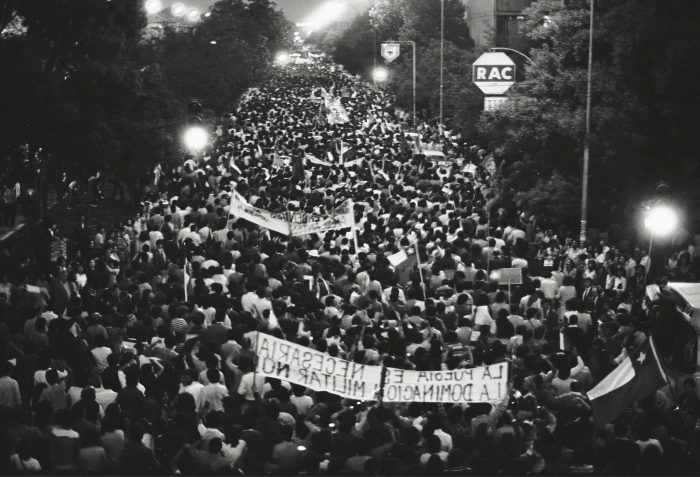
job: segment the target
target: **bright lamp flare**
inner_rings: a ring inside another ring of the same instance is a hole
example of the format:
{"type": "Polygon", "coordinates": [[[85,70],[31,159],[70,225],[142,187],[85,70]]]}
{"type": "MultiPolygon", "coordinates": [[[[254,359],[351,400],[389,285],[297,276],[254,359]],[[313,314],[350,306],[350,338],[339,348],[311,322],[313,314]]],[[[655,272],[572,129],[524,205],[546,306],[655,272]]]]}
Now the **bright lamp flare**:
{"type": "Polygon", "coordinates": [[[373,79],[377,82],[383,82],[387,80],[389,75],[388,71],[386,68],[382,67],[376,67],[373,71],[373,79]]]}
{"type": "Polygon", "coordinates": [[[275,61],[276,63],[281,65],[285,65],[289,63],[291,59],[290,55],[286,52],[278,52],[275,57],[275,61]]]}
{"type": "Polygon", "coordinates": [[[147,0],[144,6],[145,6],[146,14],[151,15],[155,14],[159,12],[163,9],[163,6],[161,0],[147,0]]]}
{"type": "Polygon", "coordinates": [[[187,13],[187,7],[182,3],[177,2],[179,3],[176,3],[171,6],[171,10],[172,14],[176,17],[182,17],[186,15],[187,13]]]}
{"type": "Polygon", "coordinates": [[[184,138],[184,142],[187,147],[192,150],[198,151],[204,148],[208,144],[209,140],[209,135],[207,131],[203,128],[198,126],[194,126],[189,128],[185,131],[184,138]]]}
{"type": "Polygon", "coordinates": [[[200,18],[200,10],[196,8],[193,8],[188,11],[186,16],[187,20],[191,22],[195,22],[199,20],[200,18]]]}
{"type": "Polygon", "coordinates": [[[675,211],[671,208],[667,206],[656,206],[647,212],[644,222],[645,226],[653,235],[662,237],[670,235],[676,228],[678,224],[678,217],[675,211]]]}
{"type": "Polygon", "coordinates": [[[308,27],[309,33],[311,29],[316,30],[322,29],[330,25],[341,18],[346,13],[348,6],[341,1],[331,0],[322,4],[307,17],[303,23],[308,27]]]}

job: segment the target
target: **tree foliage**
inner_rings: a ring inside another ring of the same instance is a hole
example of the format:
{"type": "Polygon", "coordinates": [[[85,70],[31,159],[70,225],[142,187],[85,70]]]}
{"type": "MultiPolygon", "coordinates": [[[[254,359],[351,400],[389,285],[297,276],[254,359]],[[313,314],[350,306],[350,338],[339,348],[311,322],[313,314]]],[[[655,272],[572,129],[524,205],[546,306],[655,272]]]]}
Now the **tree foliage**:
{"type": "MultiPolygon", "coordinates": [[[[368,12],[354,18],[349,27],[340,34],[329,32],[316,37],[316,42],[333,56],[334,60],[343,65],[352,73],[371,78],[371,71],[375,61],[375,50],[377,64],[386,64],[380,56],[380,43],[391,40],[412,41],[416,42],[416,106],[422,119],[435,121],[439,118],[440,32],[440,4],[434,0],[375,0],[368,12]]],[[[444,0],[445,19],[444,70],[444,117],[447,123],[464,133],[473,136],[479,113],[483,104],[481,94],[469,80],[471,63],[478,56],[473,50],[473,45],[465,19],[465,7],[459,0],[444,0]]],[[[396,97],[398,105],[408,110],[412,108],[412,53],[410,44],[401,44],[401,56],[387,67],[390,71],[390,80],[386,86],[396,97]]]]}
{"type": "Polygon", "coordinates": [[[271,50],[285,44],[290,27],[278,9],[269,0],[224,0],[217,3],[201,24],[170,32],[163,37],[145,39],[146,18],[142,0],[96,1],[72,0],[9,0],[0,4],[0,64],[8,65],[0,75],[0,86],[3,90],[3,106],[0,110],[0,152],[6,154],[25,143],[47,152],[49,176],[57,177],[60,170],[80,175],[111,168],[131,186],[135,185],[139,175],[157,161],[178,158],[180,149],[178,135],[185,117],[183,105],[193,97],[202,98],[207,108],[223,111],[229,109],[240,93],[265,74],[271,50]],[[209,44],[216,38],[217,45],[209,44]]]}
{"type": "MultiPolygon", "coordinates": [[[[592,219],[600,225],[607,224],[611,218],[608,212],[611,204],[626,196],[636,202],[635,197],[648,191],[662,178],[675,182],[691,173],[697,174],[696,148],[691,131],[698,126],[695,111],[697,102],[683,100],[683,94],[694,94],[693,79],[698,77],[698,62],[685,62],[680,58],[697,50],[698,38],[691,21],[699,7],[693,2],[659,2],[652,0],[596,0],[594,26],[594,58],[592,88],[590,188],[592,219]]],[[[559,176],[557,182],[566,181],[571,191],[579,192],[583,138],[585,133],[586,82],[589,32],[589,2],[581,0],[538,0],[525,11],[524,30],[533,45],[529,53],[535,64],[526,68],[526,80],[512,87],[508,106],[499,111],[483,115],[479,128],[486,145],[498,151],[506,162],[505,171],[516,177],[524,177],[520,168],[526,167],[543,177],[559,176]],[[543,22],[546,14],[551,21],[543,22]]],[[[503,192],[504,201],[518,194],[522,197],[533,197],[531,180],[511,181],[503,192]]],[[[563,222],[578,214],[576,201],[569,201],[569,208],[561,208],[556,218],[563,222]]],[[[536,188],[551,201],[558,200],[555,193],[541,184],[536,188]]],[[[531,201],[534,210],[542,205],[531,201]]]]}

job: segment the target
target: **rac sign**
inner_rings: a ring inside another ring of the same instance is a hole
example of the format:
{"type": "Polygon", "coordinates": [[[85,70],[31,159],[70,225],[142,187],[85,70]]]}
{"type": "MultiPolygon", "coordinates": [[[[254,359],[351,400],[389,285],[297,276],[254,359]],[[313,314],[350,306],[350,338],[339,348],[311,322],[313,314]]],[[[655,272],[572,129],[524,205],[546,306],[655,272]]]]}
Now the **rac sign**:
{"type": "Polygon", "coordinates": [[[480,56],[473,64],[473,75],[472,79],[476,86],[480,88],[486,95],[503,95],[515,82],[515,63],[508,56],[501,52],[487,52],[480,56]]]}

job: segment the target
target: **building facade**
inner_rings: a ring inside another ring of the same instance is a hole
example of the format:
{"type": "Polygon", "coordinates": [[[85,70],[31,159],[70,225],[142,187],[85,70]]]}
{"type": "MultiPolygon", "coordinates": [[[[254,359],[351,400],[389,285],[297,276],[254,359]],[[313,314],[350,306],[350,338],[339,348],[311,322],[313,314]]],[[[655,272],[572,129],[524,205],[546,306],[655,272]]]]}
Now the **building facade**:
{"type": "Polygon", "coordinates": [[[463,0],[467,11],[467,21],[471,36],[475,43],[476,47],[483,47],[494,46],[521,49],[525,44],[525,39],[520,32],[520,24],[523,20],[522,11],[535,0],[463,0]]]}

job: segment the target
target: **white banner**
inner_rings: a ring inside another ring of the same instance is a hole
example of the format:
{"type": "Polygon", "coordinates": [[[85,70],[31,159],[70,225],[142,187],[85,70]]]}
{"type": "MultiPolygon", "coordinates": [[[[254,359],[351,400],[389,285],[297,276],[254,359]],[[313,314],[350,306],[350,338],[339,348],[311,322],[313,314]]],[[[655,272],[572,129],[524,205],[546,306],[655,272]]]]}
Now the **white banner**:
{"type": "Polygon", "coordinates": [[[235,217],[242,218],[258,225],[285,235],[289,235],[289,226],[287,222],[276,214],[270,212],[250,205],[242,202],[232,196],[229,213],[235,217]]]}
{"type": "Polygon", "coordinates": [[[256,374],[263,376],[275,378],[304,386],[316,391],[324,391],[347,398],[363,401],[376,401],[381,382],[381,367],[360,364],[336,358],[324,353],[287,341],[257,332],[255,347],[257,358],[256,374]]]}
{"type": "Polygon", "coordinates": [[[448,402],[452,403],[463,402],[497,402],[503,399],[507,390],[508,376],[508,363],[499,363],[492,365],[469,369],[457,369],[449,371],[412,371],[390,368],[386,368],[386,373],[383,398],[384,402],[448,402]]]}
{"type": "Polygon", "coordinates": [[[353,226],[353,212],[348,201],[346,201],[335,209],[328,215],[319,215],[300,212],[295,212],[289,216],[290,231],[292,236],[295,236],[314,233],[319,234],[331,230],[340,229],[353,226]]]}

